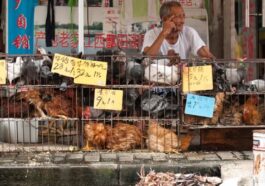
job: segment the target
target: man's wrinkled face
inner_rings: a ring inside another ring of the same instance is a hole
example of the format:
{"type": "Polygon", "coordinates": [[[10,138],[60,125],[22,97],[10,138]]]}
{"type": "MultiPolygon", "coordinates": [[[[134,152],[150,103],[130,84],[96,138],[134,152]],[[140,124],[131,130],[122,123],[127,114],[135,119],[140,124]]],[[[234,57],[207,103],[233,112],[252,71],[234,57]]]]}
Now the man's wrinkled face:
{"type": "MultiPolygon", "coordinates": [[[[169,17],[173,16],[172,23],[173,21],[176,27],[174,31],[175,32],[177,32],[182,31],[185,21],[185,13],[182,7],[172,7],[171,10],[171,12],[169,16],[168,17],[169,17]]],[[[169,18],[165,18],[167,19],[169,18]]]]}

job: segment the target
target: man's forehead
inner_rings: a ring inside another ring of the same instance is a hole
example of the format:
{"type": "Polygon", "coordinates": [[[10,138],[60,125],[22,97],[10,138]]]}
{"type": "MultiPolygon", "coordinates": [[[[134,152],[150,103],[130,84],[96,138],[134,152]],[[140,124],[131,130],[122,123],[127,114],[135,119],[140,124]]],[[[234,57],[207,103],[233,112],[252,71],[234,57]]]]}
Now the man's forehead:
{"type": "Polygon", "coordinates": [[[184,9],[181,7],[172,7],[170,10],[170,14],[183,14],[184,13],[184,9]]]}

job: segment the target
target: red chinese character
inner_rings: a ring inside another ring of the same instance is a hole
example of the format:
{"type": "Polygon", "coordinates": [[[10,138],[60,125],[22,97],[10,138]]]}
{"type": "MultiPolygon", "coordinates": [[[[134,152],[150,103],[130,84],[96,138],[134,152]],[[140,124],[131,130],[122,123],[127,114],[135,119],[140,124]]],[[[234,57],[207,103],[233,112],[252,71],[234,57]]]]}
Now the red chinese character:
{"type": "Polygon", "coordinates": [[[78,44],[78,34],[79,33],[75,32],[71,34],[71,41],[70,42],[71,48],[77,48],[78,44]]]}
{"type": "Polygon", "coordinates": [[[12,43],[12,45],[14,45],[17,49],[20,48],[21,44],[21,37],[19,34],[14,40],[12,43]]]}
{"type": "Polygon", "coordinates": [[[97,48],[103,48],[104,46],[104,39],[103,34],[96,34],[95,36],[94,47],[97,48]]]}
{"type": "Polygon", "coordinates": [[[65,32],[61,32],[63,33],[60,33],[60,40],[59,41],[62,47],[65,48],[69,46],[68,40],[69,38],[69,34],[65,32]]]}
{"type": "Polygon", "coordinates": [[[118,34],[118,47],[123,48],[128,48],[128,42],[127,35],[125,34],[118,34]]]}
{"type": "Polygon", "coordinates": [[[136,49],[140,48],[139,47],[140,36],[137,34],[129,34],[128,36],[129,38],[129,42],[130,40],[129,44],[129,48],[136,49]]]}
{"type": "Polygon", "coordinates": [[[30,48],[29,41],[29,37],[25,34],[26,35],[22,36],[21,40],[22,48],[25,49],[29,49],[30,48]]]}
{"type": "Polygon", "coordinates": [[[26,29],[27,27],[27,21],[26,17],[22,14],[20,14],[17,20],[17,24],[18,28],[22,28],[26,29]]]}
{"type": "Polygon", "coordinates": [[[119,6],[121,6],[123,4],[123,0],[119,0],[119,6]]]}
{"type": "Polygon", "coordinates": [[[16,4],[15,9],[18,9],[21,3],[21,0],[16,0],[16,4]]]}
{"type": "Polygon", "coordinates": [[[116,35],[114,34],[107,34],[106,39],[106,48],[112,48],[117,46],[116,39],[116,35]]]}

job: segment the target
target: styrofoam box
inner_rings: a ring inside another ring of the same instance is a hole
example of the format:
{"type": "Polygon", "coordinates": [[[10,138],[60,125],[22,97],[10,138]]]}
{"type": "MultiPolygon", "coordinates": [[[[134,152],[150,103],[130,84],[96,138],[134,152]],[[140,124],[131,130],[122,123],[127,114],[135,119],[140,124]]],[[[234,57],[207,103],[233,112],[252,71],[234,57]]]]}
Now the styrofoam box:
{"type": "Polygon", "coordinates": [[[38,141],[38,122],[40,122],[36,119],[31,118],[31,119],[10,118],[9,118],[2,118],[4,119],[0,119],[0,140],[9,143],[37,143],[38,141]]]}

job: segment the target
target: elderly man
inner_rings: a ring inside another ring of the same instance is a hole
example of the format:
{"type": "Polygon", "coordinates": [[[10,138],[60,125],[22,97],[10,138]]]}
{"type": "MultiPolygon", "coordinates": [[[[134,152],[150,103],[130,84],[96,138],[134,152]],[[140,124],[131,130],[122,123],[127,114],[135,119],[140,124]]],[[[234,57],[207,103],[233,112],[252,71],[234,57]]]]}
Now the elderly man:
{"type": "Polygon", "coordinates": [[[185,14],[183,9],[180,3],[175,1],[170,1],[162,4],[160,11],[160,19],[161,17],[163,28],[155,28],[148,31],[145,35],[142,50],[143,54],[151,56],[164,55],[169,55],[173,49],[175,53],[179,55],[181,59],[186,59],[189,57],[190,53],[196,56],[204,58],[214,58],[213,54],[209,50],[195,29],[184,25],[185,21],[185,14]]]}

